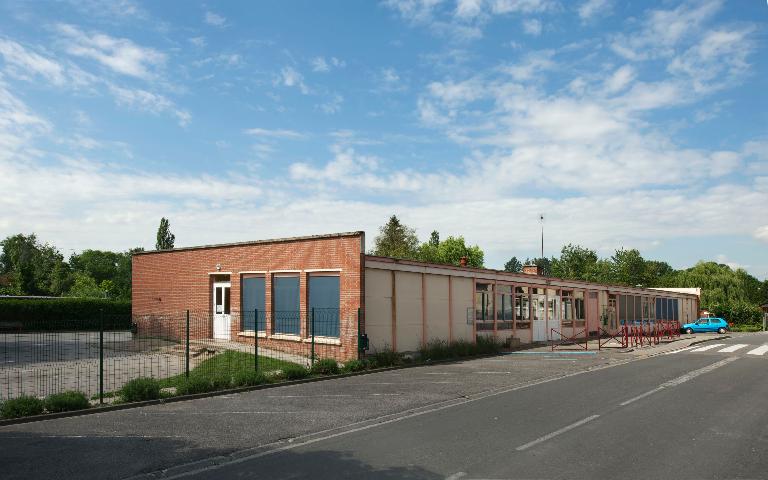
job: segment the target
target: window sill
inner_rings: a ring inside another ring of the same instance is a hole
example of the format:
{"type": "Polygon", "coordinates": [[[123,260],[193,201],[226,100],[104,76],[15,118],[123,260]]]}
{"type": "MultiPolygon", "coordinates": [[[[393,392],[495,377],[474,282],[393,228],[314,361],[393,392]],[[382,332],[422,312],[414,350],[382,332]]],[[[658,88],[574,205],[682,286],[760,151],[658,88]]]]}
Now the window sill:
{"type": "Polygon", "coordinates": [[[275,334],[268,336],[269,339],[278,340],[283,340],[290,341],[301,342],[301,338],[299,335],[287,334],[275,334]]]}
{"type": "MultiPolygon", "coordinates": [[[[237,335],[243,337],[254,337],[254,332],[252,331],[242,331],[237,333],[237,335]]],[[[266,332],[262,331],[258,331],[258,337],[261,338],[265,338],[267,337],[266,332]]]]}
{"type": "MultiPolygon", "coordinates": [[[[339,338],[331,337],[326,337],[316,336],[314,340],[316,344],[339,345],[341,345],[341,342],[339,338]]],[[[303,342],[308,343],[312,342],[312,338],[303,339],[303,342]]]]}

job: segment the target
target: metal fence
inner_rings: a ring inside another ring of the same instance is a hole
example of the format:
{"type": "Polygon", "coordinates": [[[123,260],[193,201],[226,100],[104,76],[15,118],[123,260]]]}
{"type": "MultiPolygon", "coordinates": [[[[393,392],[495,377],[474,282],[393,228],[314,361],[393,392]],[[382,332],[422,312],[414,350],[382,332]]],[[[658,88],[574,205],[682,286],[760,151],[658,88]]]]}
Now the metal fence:
{"type": "Polygon", "coordinates": [[[28,394],[39,397],[71,390],[83,392],[95,401],[107,402],[130,380],[141,377],[154,377],[171,393],[182,382],[190,377],[229,380],[249,370],[277,376],[287,368],[298,366],[309,368],[318,360],[329,358],[340,362],[357,357],[357,345],[342,344],[340,334],[344,325],[338,309],[311,309],[307,312],[234,312],[222,318],[209,312],[191,311],[135,315],[130,319],[102,316],[89,322],[56,320],[24,324],[0,331],[0,401],[28,394]]]}

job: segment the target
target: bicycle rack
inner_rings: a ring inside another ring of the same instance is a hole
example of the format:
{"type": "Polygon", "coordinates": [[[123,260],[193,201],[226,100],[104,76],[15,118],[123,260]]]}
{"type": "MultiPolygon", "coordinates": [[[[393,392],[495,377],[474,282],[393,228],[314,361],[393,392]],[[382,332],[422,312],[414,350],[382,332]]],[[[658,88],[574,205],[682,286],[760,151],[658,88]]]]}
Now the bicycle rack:
{"type": "Polygon", "coordinates": [[[579,349],[588,350],[588,339],[587,328],[575,333],[570,338],[554,328],[551,328],[550,337],[551,347],[552,351],[564,345],[571,345],[578,346],[579,349]],[[561,337],[559,340],[555,340],[554,335],[555,333],[561,337]],[[584,334],[584,338],[580,340],[578,336],[584,334]]]}

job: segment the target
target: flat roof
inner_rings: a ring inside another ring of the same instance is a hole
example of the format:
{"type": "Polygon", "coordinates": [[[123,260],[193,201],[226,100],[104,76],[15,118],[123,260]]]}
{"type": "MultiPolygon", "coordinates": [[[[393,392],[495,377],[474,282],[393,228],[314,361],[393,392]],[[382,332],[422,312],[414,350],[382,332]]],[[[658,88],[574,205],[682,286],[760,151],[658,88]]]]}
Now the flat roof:
{"type": "MultiPolygon", "coordinates": [[[[465,272],[472,272],[478,274],[477,277],[482,277],[483,274],[500,275],[519,281],[538,279],[546,281],[550,281],[579,284],[587,286],[596,286],[607,287],[611,289],[622,289],[640,292],[644,292],[658,296],[661,290],[650,288],[624,285],[608,284],[578,280],[566,279],[541,275],[530,274],[485,268],[463,267],[450,264],[442,264],[390,257],[371,255],[365,255],[366,260],[377,261],[429,268],[437,268],[465,272]]],[[[698,295],[684,292],[666,292],[690,297],[699,298],[698,295]]]]}
{"type": "Polygon", "coordinates": [[[354,231],[352,232],[346,232],[327,234],[290,237],[260,240],[256,240],[230,243],[213,244],[175,248],[167,250],[152,250],[132,253],[136,255],[159,254],[202,249],[222,248],[265,244],[276,243],[283,243],[299,241],[329,239],[347,237],[362,236],[366,233],[363,231],[354,231]]]}

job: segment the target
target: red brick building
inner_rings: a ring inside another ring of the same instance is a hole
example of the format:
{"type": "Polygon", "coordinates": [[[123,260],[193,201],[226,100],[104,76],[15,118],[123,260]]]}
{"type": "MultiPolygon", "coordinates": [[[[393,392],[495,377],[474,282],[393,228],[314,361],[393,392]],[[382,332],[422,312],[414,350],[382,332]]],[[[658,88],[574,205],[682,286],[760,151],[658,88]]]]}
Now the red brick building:
{"type": "Polygon", "coordinates": [[[364,232],[345,233],[184,248],[165,251],[136,253],[133,258],[133,316],[139,326],[150,324],[169,325],[170,334],[180,339],[186,330],[178,315],[191,310],[190,336],[195,339],[208,338],[251,344],[258,338],[259,347],[309,357],[311,344],[315,356],[346,360],[358,357],[358,327],[368,336],[372,350],[390,348],[400,351],[413,351],[432,339],[474,341],[479,335],[491,335],[499,339],[528,343],[597,333],[601,329],[614,333],[624,324],[647,324],[659,321],[686,322],[696,318],[700,296],[685,289],[654,289],[609,285],[545,277],[535,268],[516,273],[366,255],[364,232]]]}

